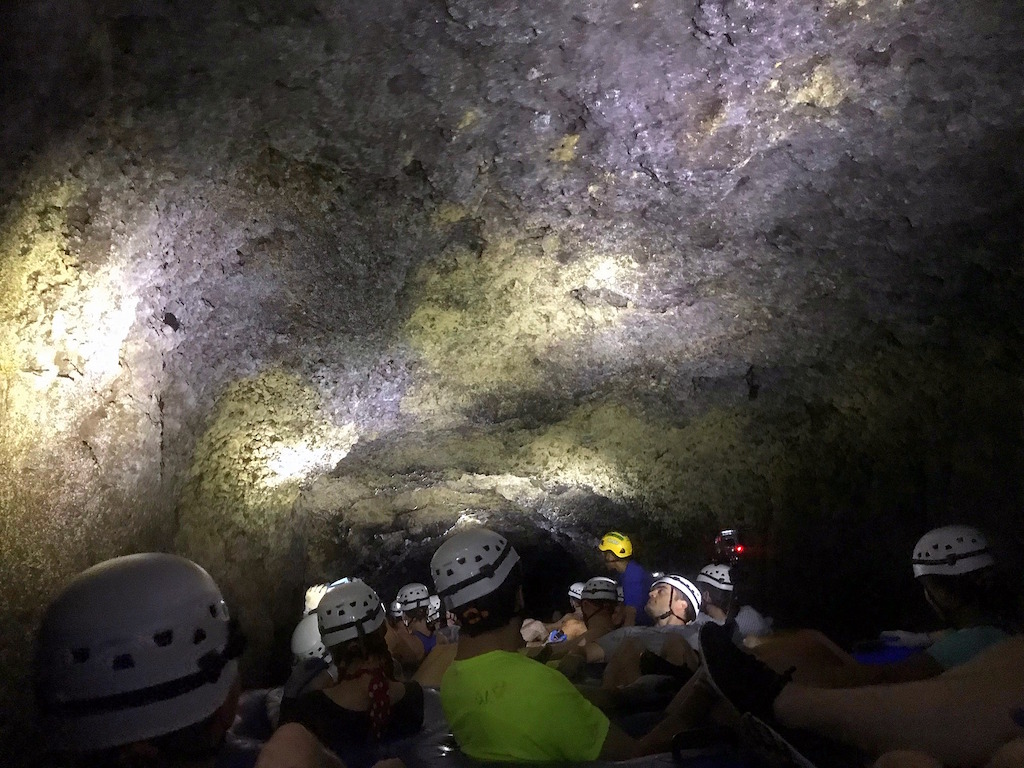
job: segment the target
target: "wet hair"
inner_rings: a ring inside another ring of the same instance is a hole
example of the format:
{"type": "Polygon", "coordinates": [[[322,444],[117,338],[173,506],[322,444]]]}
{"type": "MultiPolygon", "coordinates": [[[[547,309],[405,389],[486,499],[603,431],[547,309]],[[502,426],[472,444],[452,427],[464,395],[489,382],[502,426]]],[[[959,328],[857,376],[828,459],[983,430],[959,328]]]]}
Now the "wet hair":
{"type": "Polygon", "coordinates": [[[504,627],[521,612],[518,602],[518,595],[522,580],[522,566],[518,561],[512,568],[501,585],[491,592],[464,605],[458,607],[452,610],[459,621],[461,633],[474,637],[486,632],[504,627]]]}
{"type": "Polygon", "coordinates": [[[1018,598],[1006,582],[998,577],[995,567],[989,566],[975,571],[958,575],[932,574],[923,574],[917,578],[926,588],[936,589],[950,596],[961,606],[976,609],[995,625],[1011,633],[1016,633],[1022,630],[1018,598]]]}
{"type": "Polygon", "coordinates": [[[352,639],[335,645],[330,648],[332,658],[339,671],[342,672],[353,664],[370,659],[378,659],[383,662],[389,677],[393,677],[393,662],[386,640],[386,624],[382,624],[379,628],[361,638],[352,639]]]}

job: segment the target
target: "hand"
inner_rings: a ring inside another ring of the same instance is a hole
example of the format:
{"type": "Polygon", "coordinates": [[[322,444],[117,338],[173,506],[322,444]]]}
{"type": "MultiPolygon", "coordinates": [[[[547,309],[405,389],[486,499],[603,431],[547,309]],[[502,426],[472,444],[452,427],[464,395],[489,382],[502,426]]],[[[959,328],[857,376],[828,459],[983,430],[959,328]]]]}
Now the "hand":
{"type": "Polygon", "coordinates": [[[328,590],[329,584],[318,584],[310,587],[306,590],[305,597],[305,606],[304,610],[305,614],[313,613],[317,608],[321,600],[328,590]]]}
{"type": "Polygon", "coordinates": [[[879,633],[879,639],[888,645],[910,648],[924,648],[930,646],[934,639],[927,633],[917,633],[901,630],[890,630],[879,633]]]}

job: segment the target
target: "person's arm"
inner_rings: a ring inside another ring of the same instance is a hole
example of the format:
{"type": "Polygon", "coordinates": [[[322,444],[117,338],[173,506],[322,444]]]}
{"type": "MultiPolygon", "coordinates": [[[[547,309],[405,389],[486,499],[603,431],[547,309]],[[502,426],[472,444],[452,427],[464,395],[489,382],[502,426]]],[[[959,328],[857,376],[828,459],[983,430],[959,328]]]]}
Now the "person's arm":
{"type": "Polygon", "coordinates": [[[605,661],[605,653],[603,648],[596,642],[589,642],[582,646],[582,654],[585,658],[587,663],[600,663],[605,661]]]}
{"type": "Polygon", "coordinates": [[[401,623],[392,628],[389,626],[385,634],[385,639],[391,653],[401,664],[415,666],[422,662],[425,655],[423,644],[401,623]]]}
{"type": "Polygon", "coordinates": [[[344,763],[332,752],[323,747],[311,732],[298,723],[288,723],[277,729],[264,745],[259,754],[255,768],[345,768],[344,763]]]}
{"type": "Polygon", "coordinates": [[[945,669],[936,659],[926,653],[918,653],[899,662],[879,665],[860,664],[837,667],[822,673],[823,679],[816,683],[823,687],[836,688],[850,688],[874,685],[910,682],[932,678],[942,673],[945,669]]]}

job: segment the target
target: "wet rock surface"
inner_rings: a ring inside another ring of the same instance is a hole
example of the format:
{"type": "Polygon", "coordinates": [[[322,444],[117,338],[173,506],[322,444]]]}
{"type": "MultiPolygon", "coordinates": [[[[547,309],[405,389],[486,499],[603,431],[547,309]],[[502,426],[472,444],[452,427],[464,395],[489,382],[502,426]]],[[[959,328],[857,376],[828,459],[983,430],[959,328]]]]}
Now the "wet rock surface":
{"type": "MultiPolygon", "coordinates": [[[[907,559],[911,543],[930,525],[966,519],[987,527],[1009,566],[1021,565],[1021,293],[1024,108],[1024,18],[1012,0],[959,4],[881,0],[559,3],[451,2],[73,2],[42,0],[0,10],[0,146],[0,557],[3,699],[25,712],[30,639],[43,604],[72,573],[110,556],[148,548],[183,552],[216,576],[254,639],[246,674],[263,682],[277,665],[306,583],[361,572],[388,593],[423,571],[436,540],[461,520],[482,519],[508,533],[542,574],[530,588],[544,606],[594,562],[592,545],[606,526],[631,530],[651,567],[697,569],[716,528],[737,524],[756,546],[750,581],[778,618],[856,636],[918,618],[907,559]]],[[[12,719],[3,726],[13,754],[30,754],[30,732],[12,719]]]]}

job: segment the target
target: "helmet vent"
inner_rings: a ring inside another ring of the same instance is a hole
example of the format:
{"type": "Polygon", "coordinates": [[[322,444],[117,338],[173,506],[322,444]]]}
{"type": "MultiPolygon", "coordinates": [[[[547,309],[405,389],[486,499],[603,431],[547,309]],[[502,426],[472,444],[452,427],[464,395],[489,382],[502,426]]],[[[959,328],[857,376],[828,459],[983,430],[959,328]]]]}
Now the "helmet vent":
{"type": "Polygon", "coordinates": [[[452,569],[448,569],[447,572],[447,576],[451,577],[452,576],[454,575],[454,571],[452,569]]]}
{"type": "Polygon", "coordinates": [[[476,555],[475,558],[475,562],[480,563],[483,559],[481,555],[476,555]]]}
{"type": "Polygon", "coordinates": [[[86,663],[90,657],[90,652],[88,648],[75,648],[71,650],[71,654],[73,663],[86,663]]]}
{"type": "Polygon", "coordinates": [[[466,561],[465,557],[458,557],[457,559],[456,557],[456,562],[461,565],[465,565],[466,561]]]}
{"type": "Polygon", "coordinates": [[[161,632],[155,633],[153,636],[154,643],[159,647],[165,647],[171,645],[173,641],[173,629],[168,629],[161,632]]]}
{"type": "Polygon", "coordinates": [[[485,544],[483,547],[483,550],[486,551],[490,551],[490,546],[489,544],[485,544]]]}
{"type": "Polygon", "coordinates": [[[216,604],[211,604],[209,607],[209,611],[212,618],[217,618],[218,613],[216,604]]]}
{"type": "Polygon", "coordinates": [[[196,628],[193,638],[193,644],[198,645],[204,641],[207,637],[205,630],[201,628],[196,628]]]}
{"type": "Polygon", "coordinates": [[[112,664],[112,669],[116,671],[130,669],[134,668],[135,666],[133,658],[131,654],[122,654],[114,657],[112,664]]]}

